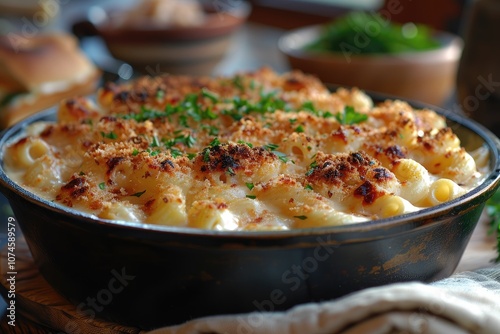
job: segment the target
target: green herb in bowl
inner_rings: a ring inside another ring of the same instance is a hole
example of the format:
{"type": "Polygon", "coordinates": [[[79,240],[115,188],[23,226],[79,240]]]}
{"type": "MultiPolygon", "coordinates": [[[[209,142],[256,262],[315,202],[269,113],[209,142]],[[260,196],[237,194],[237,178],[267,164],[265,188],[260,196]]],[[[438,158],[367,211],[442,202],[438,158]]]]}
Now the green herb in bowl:
{"type": "Polygon", "coordinates": [[[487,201],[486,206],[487,213],[490,218],[491,227],[488,234],[494,234],[497,238],[497,251],[498,257],[496,258],[496,262],[500,262],[500,191],[498,191],[487,201]]]}
{"type": "Polygon", "coordinates": [[[318,39],[307,45],[305,49],[311,51],[319,51],[346,52],[358,54],[389,54],[430,50],[438,48],[440,44],[432,35],[431,29],[424,25],[417,25],[410,23],[403,25],[391,22],[378,14],[374,13],[360,12],[352,12],[324,26],[323,30],[318,39]]]}

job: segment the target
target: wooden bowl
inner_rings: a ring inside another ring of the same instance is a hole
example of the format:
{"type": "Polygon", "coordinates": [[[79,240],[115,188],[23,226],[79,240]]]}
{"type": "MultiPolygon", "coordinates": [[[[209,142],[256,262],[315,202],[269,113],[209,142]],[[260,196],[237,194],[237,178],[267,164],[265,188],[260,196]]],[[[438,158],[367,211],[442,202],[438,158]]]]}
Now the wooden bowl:
{"type": "Polygon", "coordinates": [[[108,49],[113,56],[132,65],[137,72],[153,75],[164,73],[196,75],[209,75],[225,55],[229,48],[232,34],[245,22],[251,7],[246,3],[242,2],[230,9],[218,11],[209,7],[205,8],[206,19],[201,25],[181,27],[133,26],[118,26],[114,24],[116,19],[120,14],[119,10],[108,9],[107,18],[99,22],[93,22],[95,30],[103,39],[108,49]]]}
{"type": "Polygon", "coordinates": [[[436,105],[442,105],[451,95],[454,89],[456,72],[462,48],[462,41],[459,37],[449,33],[441,32],[435,32],[435,36],[442,45],[438,49],[411,53],[363,55],[324,51],[322,52],[305,50],[305,46],[318,38],[321,32],[322,26],[316,25],[293,30],[280,38],[278,46],[281,52],[286,55],[291,67],[317,76],[324,82],[337,85],[357,87],[365,90],[393,95],[404,98],[436,105]]]}

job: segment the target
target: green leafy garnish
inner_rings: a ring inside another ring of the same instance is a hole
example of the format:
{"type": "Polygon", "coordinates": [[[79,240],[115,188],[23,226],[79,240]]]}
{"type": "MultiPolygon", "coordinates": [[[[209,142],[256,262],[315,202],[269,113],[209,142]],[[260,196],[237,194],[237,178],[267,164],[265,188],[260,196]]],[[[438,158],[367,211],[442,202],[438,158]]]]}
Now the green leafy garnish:
{"type": "Polygon", "coordinates": [[[178,134],[178,132],[174,132],[175,135],[177,133],[176,137],[172,139],[162,139],[163,142],[166,148],[170,149],[174,147],[174,146],[178,144],[182,144],[188,147],[193,147],[196,142],[196,138],[195,138],[189,134],[178,134]]]}
{"type": "Polygon", "coordinates": [[[175,158],[183,156],[183,152],[175,148],[170,148],[170,153],[173,158],[175,158]]]}
{"type": "Polygon", "coordinates": [[[215,126],[204,124],[202,124],[201,127],[202,129],[207,130],[208,130],[208,134],[211,136],[217,136],[219,133],[219,129],[215,126]]]}
{"type": "Polygon", "coordinates": [[[159,147],[160,145],[156,136],[153,136],[153,139],[151,145],[150,143],[150,147],[159,147]]]}
{"type": "Polygon", "coordinates": [[[140,197],[147,191],[145,189],[144,191],[135,193],[129,196],[134,196],[139,198],[140,197]]]}
{"type": "Polygon", "coordinates": [[[305,186],[304,189],[309,190],[313,190],[313,187],[309,184],[305,186]]]}
{"type": "Polygon", "coordinates": [[[277,92],[272,92],[266,93],[260,92],[260,98],[257,102],[253,102],[249,100],[237,96],[230,100],[225,102],[231,103],[232,107],[228,109],[222,110],[222,114],[227,115],[233,118],[234,120],[239,121],[245,116],[251,113],[261,113],[259,114],[273,113],[277,110],[287,110],[286,102],[276,96],[277,92]]]}
{"type": "Polygon", "coordinates": [[[439,47],[439,42],[432,36],[431,31],[427,26],[410,24],[402,25],[392,22],[388,22],[381,14],[355,11],[343,16],[324,26],[319,38],[306,46],[307,50],[324,52],[325,51],[341,52],[345,55],[356,54],[382,54],[387,53],[392,54],[404,52],[421,51],[430,50],[439,47]],[[378,31],[368,35],[370,31],[378,31]],[[359,43],[362,39],[363,43],[359,43]]]}
{"type": "Polygon", "coordinates": [[[188,147],[193,147],[196,142],[196,139],[192,136],[189,134],[184,136],[178,137],[181,141],[182,139],[182,143],[188,147]]]}
{"type": "Polygon", "coordinates": [[[253,144],[252,143],[241,140],[237,140],[239,141],[236,143],[240,144],[244,144],[251,148],[253,148],[253,144]]]}
{"type": "Polygon", "coordinates": [[[252,183],[246,183],[247,188],[250,190],[252,190],[254,188],[254,184],[252,183]]]}
{"type": "Polygon", "coordinates": [[[144,106],[141,106],[139,113],[133,114],[129,114],[122,116],[120,116],[124,119],[133,119],[138,122],[143,122],[147,120],[153,120],[153,119],[162,117],[166,116],[165,112],[160,111],[148,108],[144,106]]]}
{"type": "Polygon", "coordinates": [[[207,98],[211,100],[213,103],[217,103],[219,101],[219,97],[216,93],[212,92],[205,88],[202,88],[202,96],[207,98]]]}
{"type": "Polygon", "coordinates": [[[274,151],[280,146],[275,144],[269,143],[271,144],[267,144],[263,146],[266,149],[270,151],[274,151]]]}
{"type": "Polygon", "coordinates": [[[203,161],[206,162],[210,162],[210,152],[209,148],[205,148],[202,153],[203,155],[203,161]]]}
{"type": "Polygon", "coordinates": [[[346,106],[343,111],[336,114],[335,117],[340,124],[346,125],[350,125],[360,123],[365,121],[368,119],[368,115],[366,114],[356,112],[354,108],[351,106],[346,106]]]}
{"type": "Polygon", "coordinates": [[[103,183],[99,183],[98,187],[102,190],[106,189],[105,188],[105,182],[101,182],[103,183]]]}
{"type": "Polygon", "coordinates": [[[306,173],[305,175],[308,176],[312,175],[315,169],[318,165],[316,160],[314,161],[309,165],[309,169],[306,173]]]}
{"type": "MultiPolygon", "coordinates": [[[[263,145],[264,148],[271,152],[278,157],[281,161],[285,163],[289,161],[289,160],[285,153],[276,150],[279,148],[279,145],[274,144],[270,143],[271,144],[267,144],[263,145]]],[[[294,163],[293,160],[292,163],[294,163]]]]}
{"type": "MultiPolygon", "coordinates": [[[[289,159],[286,155],[285,153],[277,151],[272,151],[272,153],[276,155],[281,161],[285,163],[289,161],[289,159]]],[[[292,163],[294,163],[293,160],[292,163]]]]}
{"type": "Polygon", "coordinates": [[[165,91],[159,88],[156,93],[156,98],[157,100],[161,100],[163,99],[165,95],[165,91]]]}
{"type": "Polygon", "coordinates": [[[303,133],[305,131],[303,126],[301,125],[300,125],[295,128],[295,132],[299,133],[303,133]]]}
{"type": "Polygon", "coordinates": [[[301,107],[300,109],[304,111],[306,111],[318,117],[328,118],[333,116],[333,114],[331,112],[327,111],[318,110],[311,101],[306,101],[301,107]]]}
{"type": "Polygon", "coordinates": [[[101,131],[101,136],[104,138],[113,139],[113,140],[118,138],[118,136],[112,131],[108,133],[102,132],[101,131]]]}
{"type": "Polygon", "coordinates": [[[240,75],[236,75],[233,79],[232,82],[235,87],[242,91],[246,90],[243,84],[243,80],[241,76],[240,75]]]}
{"type": "Polygon", "coordinates": [[[149,108],[145,106],[141,106],[140,112],[119,116],[124,119],[133,119],[138,122],[143,122],[149,120],[151,121],[155,119],[169,117],[175,115],[179,115],[179,123],[185,127],[188,127],[188,119],[191,119],[196,122],[199,122],[205,119],[212,120],[217,118],[217,115],[212,112],[212,105],[204,106],[198,102],[199,97],[206,97],[213,103],[217,103],[219,99],[217,95],[204,88],[199,94],[191,93],[193,94],[187,94],[181,102],[175,105],[171,104],[166,105],[163,111],[149,108]]]}
{"type": "Polygon", "coordinates": [[[246,195],[247,198],[252,199],[256,199],[256,196],[254,195],[246,195]]]}
{"type": "Polygon", "coordinates": [[[490,228],[488,232],[490,235],[492,234],[496,235],[497,239],[497,257],[494,262],[500,262],[500,189],[486,202],[486,211],[490,219],[490,228]]]}
{"type": "Polygon", "coordinates": [[[158,155],[160,152],[160,150],[151,150],[149,147],[146,151],[150,154],[149,155],[153,157],[158,155]]]}
{"type": "Polygon", "coordinates": [[[295,216],[293,217],[301,220],[303,220],[307,219],[307,216],[303,215],[302,215],[298,216],[295,216]]]}
{"type": "Polygon", "coordinates": [[[220,145],[221,143],[220,141],[216,136],[209,144],[210,147],[215,147],[220,145]]]}

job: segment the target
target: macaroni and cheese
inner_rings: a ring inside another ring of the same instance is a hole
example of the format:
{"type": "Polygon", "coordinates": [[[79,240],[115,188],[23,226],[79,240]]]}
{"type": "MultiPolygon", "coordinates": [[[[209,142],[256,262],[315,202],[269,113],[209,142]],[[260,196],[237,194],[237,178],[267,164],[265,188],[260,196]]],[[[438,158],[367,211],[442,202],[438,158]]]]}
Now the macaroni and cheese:
{"type": "Polygon", "coordinates": [[[409,213],[454,199],[478,185],[488,170],[487,149],[467,153],[441,115],[429,110],[415,110],[403,101],[387,101],[375,106],[369,97],[357,89],[340,89],[332,93],[318,79],[295,71],[279,75],[266,67],[255,72],[217,78],[176,76],[143,77],[124,84],[107,84],[97,92],[95,99],[79,97],[62,102],[58,110],[58,121],[33,123],[22,137],[6,147],[5,166],[10,176],[20,184],[47,199],[106,219],[220,230],[277,230],[351,224],[409,213]]]}

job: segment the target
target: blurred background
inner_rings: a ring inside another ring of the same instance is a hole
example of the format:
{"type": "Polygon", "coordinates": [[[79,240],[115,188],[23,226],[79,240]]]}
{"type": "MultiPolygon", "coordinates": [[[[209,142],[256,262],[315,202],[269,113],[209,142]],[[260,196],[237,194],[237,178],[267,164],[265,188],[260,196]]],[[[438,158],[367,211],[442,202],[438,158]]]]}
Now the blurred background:
{"type": "MultiPolygon", "coordinates": [[[[436,29],[461,35],[463,23],[467,16],[467,0],[441,0],[439,6],[431,0],[412,1],[408,0],[252,0],[210,0],[201,2],[220,12],[229,12],[248,4],[248,12],[239,13],[245,17],[246,23],[234,30],[229,48],[221,61],[216,64],[210,74],[229,74],[239,70],[253,70],[262,66],[269,66],[278,71],[285,71],[291,69],[286,58],[278,49],[278,39],[287,31],[311,25],[326,23],[352,10],[388,13],[387,19],[393,22],[403,23],[407,22],[422,23],[436,29]]],[[[82,1],[78,0],[32,0],[26,1],[0,0],[0,33],[5,34],[13,32],[21,38],[51,31],[75,32],[80,37],[80,46],[87,56],[108,74],[119,71],[121,63],[111,58],[103,36],[85,36],[92,34],[88,26],[78,24],[88,20],[97,23],[108,20],[103,15],[105,11],[131,7],[141,1],[125,0],[82,1]]],[[[152,60],[149,73],[145,67],[133,69],[138,73],[153,74],[157,64],[152,60]]],[[[121,75],[126,78],[132,75],[129,67],[121,67],[121,75]]]]}

